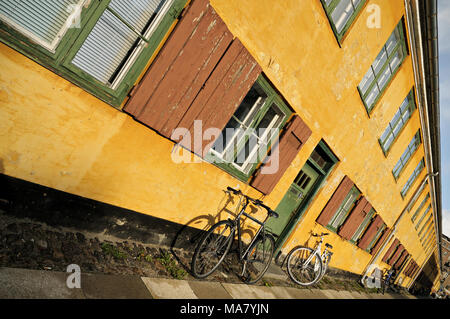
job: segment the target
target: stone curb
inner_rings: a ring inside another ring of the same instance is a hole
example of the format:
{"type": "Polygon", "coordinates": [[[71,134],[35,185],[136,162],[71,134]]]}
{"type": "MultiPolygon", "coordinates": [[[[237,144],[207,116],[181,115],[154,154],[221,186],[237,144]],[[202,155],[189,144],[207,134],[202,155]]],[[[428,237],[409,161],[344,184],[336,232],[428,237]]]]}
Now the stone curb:
{"type": "Polygon", "coordinates": [[[7,299],[137,299],[280,299],[405,299],[410,298],[414,299],[416,297],[390,294],[371,294],[371,296],[357,292],[313,289],[301,289],[277,286],[270,287],[205,281],[192,281],[172,279],[142,277],[131,275],[111,275],[84,273],[80,277],[80,288],[68,288],[67,282],[75,283],[71,273],[13,268],[0,268],[0,299],[7,299]]]}

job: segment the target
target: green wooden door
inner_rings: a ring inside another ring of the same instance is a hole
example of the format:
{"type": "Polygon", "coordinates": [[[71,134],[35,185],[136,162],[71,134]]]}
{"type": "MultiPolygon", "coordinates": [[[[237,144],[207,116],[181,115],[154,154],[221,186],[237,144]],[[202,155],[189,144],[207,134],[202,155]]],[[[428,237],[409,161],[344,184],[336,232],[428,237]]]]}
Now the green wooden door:
{"type": "Polygon", "coordinates": [[[314,190],[314,186],[320,175],[316,170],[307,163],[306,163],[298,175],[277,207],[275,211],[279,214],[279,218],[270,218],[266,225],[275,235],[280,235],[303,201],[308,198],[309,193],[314,190]]]}

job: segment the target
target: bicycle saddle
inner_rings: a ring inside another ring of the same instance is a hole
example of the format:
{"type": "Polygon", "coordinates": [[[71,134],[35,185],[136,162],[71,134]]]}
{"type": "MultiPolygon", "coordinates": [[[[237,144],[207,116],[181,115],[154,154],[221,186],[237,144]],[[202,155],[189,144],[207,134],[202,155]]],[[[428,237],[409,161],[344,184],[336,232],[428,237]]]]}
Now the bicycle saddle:
{"type": "Polygon", "coordinates": [[[326,243],[325,246],[328,248],[332,249],[334,247],[330,244],[326,243]]]}

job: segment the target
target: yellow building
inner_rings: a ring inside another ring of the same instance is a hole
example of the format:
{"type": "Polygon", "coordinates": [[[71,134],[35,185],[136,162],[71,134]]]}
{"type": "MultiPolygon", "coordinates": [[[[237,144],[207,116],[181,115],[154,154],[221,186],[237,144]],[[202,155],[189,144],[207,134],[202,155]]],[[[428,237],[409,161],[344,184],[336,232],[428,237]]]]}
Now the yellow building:
{"type": "MultiPolygon", "coordinates": [[[[277,237],[276,250],[282,257],[297,245],[312,245],[311,233],[330,232],[327,241],[335,247],[330,267],[359,275],[370,275],[371,266],[399,269],[397,284],[409,288],[432,255],[438,260],[432,276],[439,277],[441,266],[441,209],[440,170],[438,97],[436,3],[415,0],[289,0],[281,1],[253,0],[244,2],[233,0],[113,0],[109,1],[60,0],[40,2],[39,6],[27,2],[0,5],[1,44],[0,49],[0,172],[5,176],[34,183],[141,213],[170,224],[202,229],[213,222],[227,217],[227,211],[222,210],[227,186],[238,188],[250,196],[261,199],[281,215],[267,224],[277,237]]],[[[435,290],[440,281],[432,279],[435,290]]]]}

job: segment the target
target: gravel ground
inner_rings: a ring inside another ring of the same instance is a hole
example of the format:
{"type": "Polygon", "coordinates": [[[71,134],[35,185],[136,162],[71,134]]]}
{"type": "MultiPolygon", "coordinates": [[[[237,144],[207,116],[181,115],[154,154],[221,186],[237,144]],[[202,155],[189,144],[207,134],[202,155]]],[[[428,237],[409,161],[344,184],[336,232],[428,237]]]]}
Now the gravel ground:
{"type": "MultiPolygon", "coordinates": [[[[173,249],[169,247],[162,247],[131,241],[121,240],[108,235],[76,231],[61,227],[54,227],[25,218],[17,218],[0,210],[0,267],[22,268],[53,271],[66,271],[68,264],[78,264],[83,272],[124,275],[135,275],[149,277],[158,277],[197,280],[188,273],[192,256],[192,252],[181,249],[173,249]]],[[[212,281],[235,283],[243,283],[239,277],[240,267],[236,253],[231,251],[219,269],[205,280],[212,281]]],[[[311,288],[349,290],[372,293],[377,291],[364,289],[358,282],[325,276],[320,282],[311,288]]],[[[285,286],[308,289],[297,285],[288,279],[284,280],[269,278],[263,278],[256,285],[277,286],[285,286]]]]}
{"type": "MultiPolygon", "coordinates": [[[[66,271],[68,265],[73,264],[79,265],[82,271],[95,273],[136,275],[151,277],[162,277],[195,280],[189,273],[189,267],[192,253],[184,250],[162,247],[129,241],[120,240],[113,237],[74,231],[69,229],[51,227],[45,224],[32,221],[28,219],[15,218],[0,211],[0,266],[5,267],[21,268],[45,270],[66,271]]],[[[239,279],[236,255],[232,253],[220,269],[206,280],[238,283],[243,281],[239,279]]]]}

